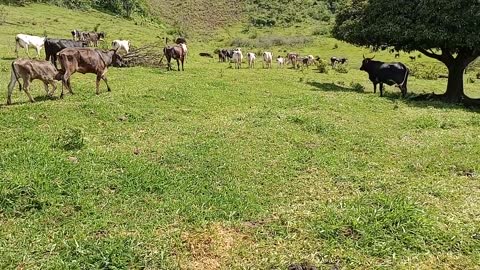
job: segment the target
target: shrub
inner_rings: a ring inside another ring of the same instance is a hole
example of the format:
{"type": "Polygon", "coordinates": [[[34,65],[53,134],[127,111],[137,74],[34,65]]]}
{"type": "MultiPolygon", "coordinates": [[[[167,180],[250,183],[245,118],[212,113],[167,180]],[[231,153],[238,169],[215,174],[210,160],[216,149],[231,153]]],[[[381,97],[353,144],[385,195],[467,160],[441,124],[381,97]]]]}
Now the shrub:
{"type": "Polygon", "coordinates": [[[81,129],[75,128],[68,128],[63,130],[59,137],[56,139],[55,144],[56,147],[61,148],[67,151],[75,150],[79,150],[80,149],[84,146],[84,142],[83,133],[81,129]]]}
{"type": "Polygon", "coordinates": [[[467,83],[475,83],[475,79],[473,77],[469,77],[468,76],[467,83]]]}
{"type": "Polygon", "coordinates": [[[356,83],[352,82],[351,85],[352,88],[355,92],[364,93],[365,89],[365,87],[359,83],[356,83]]]}
{"type": "Polygon", "coordinates": [[[348,69],[346,64],[338,64],[335,69],[336,71],[336,72],[340,73],[344,73],[344,74],[348,73],[348,69]]]}
{"type": "Polygon", "coordinates": [[[477,79],[480,79],[480,72],[478,72],[476,76],[477,79]]]}
{"type": "Polygon", "coordinates": [[[268,36],[264,37],[261,37],[253,39],[245,39],[237,38],[231,41],[231,46],[236,47],[262,48],[270,48],[276,46],[303,46],[311,42],[312,42],[312,38],[303,36],[284,37],[274,36],[268,36]]]}
{"type": "Polygon", "coordinates": [[[329,30],[326,28],[321,27],[314,29],[312,35],[318,36],[327,35],[329,34],[329,30]]]}
{"type": "Polygon", "coordinates": [[[335,43],[333,49],[338,49],[339,47],[337,43],[335,43]]]}
{"type": "Polygon", "coordinates": [[[321,73],[328,74],[329,69],[328,68],[329,66],[327,62],[321,59],[317,61],[317,66],[319,73],[321,73]]]}
{"type": "Polygon", "coordinates": [[[415,77],[419,79],[432,80],[437,80],[439,77],[440,73],[443,69],[443,68],[433,64],[416,63],[412,63],[409,68],[411,73],[410,74],[415,77]]]}

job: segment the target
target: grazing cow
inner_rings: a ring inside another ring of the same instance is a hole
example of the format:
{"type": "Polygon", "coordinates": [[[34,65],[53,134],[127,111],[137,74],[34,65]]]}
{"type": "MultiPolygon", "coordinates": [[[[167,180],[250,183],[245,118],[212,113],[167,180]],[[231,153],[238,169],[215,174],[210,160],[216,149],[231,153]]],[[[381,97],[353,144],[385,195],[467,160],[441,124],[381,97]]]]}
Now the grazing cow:
{"type": "Polygon", "coordinates": [[[255,53],[253,53],[249,52],[248,54],[247,52],[247,57],[249,65],[249,69],[250,67],[251,69],[255,67],[255,63],[256,57],[255,53]]]}
{"type": "Polygon", "coordinates": [[[414,56],[409,56],[409,57],[411,61],[415,61],[416,59],[416,57],[414,56]]]}
{"type": "Polygon", "coordinates": [[[293,68],[297,68],[297,61],[299,57],[299,54],[297,53],[288,53],[286,58],[288,59],[288,62],[292,64],[293,68]]]}
{"type": "Polygon", "coordinates": [[[120,51],[121,50],[125,51],[128,55],[130,47],[130,45],[131,45],[129,40],[113,40],[112,43],[112,49],[120,51]]]}
{"type": "Polygon", "coordinates": [[[220,62],[226,62],[227,60],[227,50],[223,49],[220,49],[218,52],[219,63],[220,62]]]}
{"type": "Polygon", "coordinates": [[[78,41],[63,39],[53,39],[47,38],[44,43],[45,48],[46,58],[45,60],[51,60],[51,61],[55,67],[57,67],[56,63],[57,57],[57,53],[66,48],[81,47],[87,47],[87,43],[83,41],[78,41]]]}
{"type": "Polygon", "coordinates": [[[237,48],[237,49],[233,51],[232,59],[235,64],[235,68],[240,70],[243,59],[243,55],[240,48],[237,48]]]}
{"type": "Polygon", "coordinates": [[[277,59],[277,63],[279,68],[283,68],[285,63],[285,58],[284,58],[280,56],[278,56],[277,59]]]}
{"type": "Polygon", "coordinates": [[[50,96],[52,95],[56,88],[55,80],[61,80],[62,75],[54,66],[51,62],[47,61],[34,60],[26,59],[18,59],[13,61],[11,65],[12,70],[11,73],[11,79],[8,87],[7,102],[8,106],[12,104],[11,98],[13,90],[17,81],[18,81],[19,85],[19,90],[22,91],[22,85],[19,78],[23,78],[23,89],[31,102],[35,102],[30,93],[29,92],[30,85],[33,80],[37,79],[43,81],[47,95],[50,96]],[[50,93],[48,88],[49,84],[52,85],[52,90],[50,93]]]}
{"type": "Polygon", "coordinates": [[[348,60],[347,58],[341,57],[331,57],[331,64],[333,68],[334,66],[335,68],[336,64],[340,63],[341,64],[345,64],[348,60]]]}
{"type": "Polygon", "coordinates": [[[263,55],[263,67],[264,69],[266,65],[266,68],[272,68],[273,57],[273,53],[271,52],[264,52],[263,55]]]}
{"type": "Polygon", "coordinates": [[[72,37],[73,40],[77,41],[81,41],[85,40],[83,38],[83,32],[76,29],[75,29],[71,31],[72,37]]]}
{"type": "Polygon", "coordinates": [[[105,35],[105,33],[103,32],[82,32],[82,39],[80,40],[86,41],[89,45],[93,45],[94,47],[98,47],[98,41],[104,41],[105,35]]]}
{"type": "Polygon", "coordinates": [[[18,34],[15,39],[16,43],[15,51],[17,59],[18,57],[18,47],[25,48],[27,56],[30,58],[29,54],[28,49],[29,46],[33,46],[36,50],[37,54],[36,58],[40,56],[40,51],[44,44],[46,38],[45,37],[41,37],[22,34],[18,34]]]}
{"type": "Polygon", "coordinates": [[[184,54],[184,61],[186,62],[187,55],[188,53],[188,49],[186,43],[186,39],[182,37],[178,37],[180,38],[177,38],[175,42],[176,44],[181,46],[183,48],[184,54]]]}
{"type": "Polygon", "coordinates": [[[360,70],[367,72],[370,80],[374,86],[374,92],[376,94],[377,84],[380,84],[380,96],[383,96],[384,88],[383,84],[394,85],[398,86],[401,90],[403,98],[407,93],[407,84],[408,80],[409,70],[404,64],[398,62],[392,63],[387,63],[373,60],[374,57],[370,58],[365,58],[365,55],[360,70]]]}
{"type": "MultiPolygon", "coordinates": [[[[118,55],[116,50],[105,51],[94,48],[66,48],[57,54],[61,67],[64,72],[62,79],[63,86],[68,89],[69,92],[73,94],[70,82],[70,78],[76,71],[83,74],[90,73],[97,74],[96,83],[96,94],[99,95],[99,84],[101,79],[103,79],[107,86],[108,91],[111,91],[106,76],[109,66],[122,66],[122,59],[120,55],[118,55]]],[[[63,87],[62,88],[62,92],[60,97],[63,97],[63,87]]]]}
{"type": "Polygon", "coordinates": [[[167,70],[172,70],[171,63],[171,58],[175,59],[177,63],[178,71],[180,71],[180,61],[182,66],[182,71],[184,71],[184,60],[185,55],[183,46],[179,45],[174,45],[176,46],[168,46],[164,47],[163,51],[165,56],[167,60],[167,70]]]}
{"type": "Polygon", "coordinates": [[[225,53],[227,61],[230,62],[232,60],[233,56],[235,50],[225,50],[225,53]]]}
{"type": "Polygon", "coordinates": [[[201,52],[200,54],[199,52],[199,56],[203,57],[214,58],[212,54],[204,52],[201,52]]]}

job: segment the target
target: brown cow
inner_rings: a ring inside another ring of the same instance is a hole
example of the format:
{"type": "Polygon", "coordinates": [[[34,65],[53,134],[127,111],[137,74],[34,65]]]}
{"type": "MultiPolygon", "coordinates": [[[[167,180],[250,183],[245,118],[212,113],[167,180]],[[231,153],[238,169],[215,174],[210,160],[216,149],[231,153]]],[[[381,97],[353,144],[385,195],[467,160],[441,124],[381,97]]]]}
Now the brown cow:
{"type": "Polygon", "coordinates": [[[297,53],[288,53],[286,57],[288,59],[287,61],[291,63],[294,68],[297,68],[297,61],[299,57],[299,54],[297,53]]]}
{"type": "Polygon", "coordinates": [[[105,33],[103,32],[83,32],[81,33],[82,37],[82,41],[86,41],[89,45],[93,45],[94,47],[98,47],[98,41],[104,41],[105,35],[105,33]]]}
{"type": "MultiPolygon", "coordinates": [[[[111,91],[107,81],[106,74],[109,66],[122,66],[122,60],[121,56],[117,54],[117,50],[104,51],[93,48],[66,48],[57,54],[61,66],[65,73],[62,78],[63,86],[68,89],[69,92],[73,94],[70,83],[70,78],[75,72],[79,72],[83,74],[92,73],[97,75],[96,84],[96,94],[99,95],[99,85],[101,78],[105,81],[108,91],[111,91]]],[[[62,88],[62,92],[60,97],[63,97],[63,87],[62,88]]]]}
{"type": "Polygon", "coordinates": [[[166,46],[163,51],[165,56],[167,60],[168,67],[167,68],[168,70],[172,70],[171,65],[171,60],[172,58],[176,60],[177,62],[178,71],[180,71],[180,61],[182,65],[182,71],[184,71],[184,67],[185,53],[184,48],[180,45],[176,45],[174,46],[166,46]]]}
{"type": "Polygon", "coordinates": [[[47,95],[48,96],[52,96],[56,88],[55,80],[61,80],[62,75],[55,67],[50,61],[45,61],[25,59],[18,59],[11,63],[12,70],[11,73],[11,79],[8,88],[7,103],[8,105],[12,104],[11,98],[13,90],[17,81],[18,81],[19,85],[19,90],[22,91],[22,85],[19,78],[22,78],[24,84],[23,89],[31,102],[35,102],[30,93],[29,92],[29,88],[32,81],[36,79],[43,81],[47,95]],[[50,93],[48,88],[49,84],[52,85],[52,90],[50,93]]]}

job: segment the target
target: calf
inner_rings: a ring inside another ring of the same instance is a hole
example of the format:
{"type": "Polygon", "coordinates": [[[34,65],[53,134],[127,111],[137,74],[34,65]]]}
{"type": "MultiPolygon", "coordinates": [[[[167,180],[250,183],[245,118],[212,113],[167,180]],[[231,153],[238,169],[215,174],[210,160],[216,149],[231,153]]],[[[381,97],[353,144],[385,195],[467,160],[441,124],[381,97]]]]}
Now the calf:
{"type": "Polygon", "coordinates": [[[398,62],[392,63],[387,63],[378,61],[374,61],[373,58],[365,58],[365,56],[361,66],[360,70],[367,72],[370,80],[374,86],[374,92],[376,94],[377,84],[380,84],[380,96],[383,96],[384,88],[384,83],[390,85],[390,86],[394,85],[398,86],[401,90],[403,98],[407,93],[407,84],[408,80],[409,70],[404,64],[398,62]]]}
{"type": "Polygon", "coordinates": [[[37,79],[43,81],[47,95],[52,96],[56,88],[55,80],[61,80],[62,74],[55,68],[51,62],[47,61],[34,60],[26,59],[18,59],[11,63],[11,67],[12,69],[10,82],[8,86],[7,102],[8,106],[12,104],[11,98],[13,90],[17,81],[18,81],[19,85],[19,90],[22,91],[22,85],[19,78],[23,78],[23,89],[31,102],[35,102],[30,93],[29,92],[30,85],[33,80],[37,79]],[[52,90],[50,93],[48,88],[49,84],[52,85],[52,90]]]}
{"type": "Polygon", "coordinates": [[[263,67],[264,69],[266,65],[266,68],[271,68],[272,66],[273,59],[273,55],[272,52],[264,52],[263,55],[263,67]]]}
{"type": "Polygon", "coordinates": [[[348,60],[347,58],[341,57],[331,57],[331,63],[332,67],[335,67],[338,63],[343,64],[345,64],[348,60]]]}
{"type": "Polygon", "coordinates": [[[44,43],[46,58],[45,60],[51,60],[51,61],[55,67],[57,67],[56,63],[57,57],[57,53],[66,48],[81,47],[86,47],[87,43],[83,41],[78,41],[63,39],[53,39],[47,38],[44,43]]]}
{"type": "Polygon", "coordinates": [[[226,62],[227,60],[227,51],[224,49],[222,49],[218,51],[218,54],[219,62],[226,62]]]}
{"type": "Polygon", "coordinates": [[[164,47],[163,51],[165,56],[167,60],[167,70],[172,70],[171,63],[171,59],[175,59],[177,63],[178,71],[180,71],[180,61],[182,66],[182,71],[184,71],[184,61],[185,57],[184,48],[180,45],[176,45],[174,46],[168,46],[164,47]]]}
{"type": "Polygon", "coordinates": [[[250,53],[252,52],[248,53],[247,52],[247,57],[249,65],[249,68],[254,68],[255,64],[256,57],[255,53],[250,53]]]}
{"type": "Polygon", "coordinates": [[[237,48],[237,49],[233,51],[232,59],[235,64],[235,68],[240,70],[243,59],[243,55],[240,48],[237,48]]]}
{"type": "Polygon", "coordinates": [[[76,71],[83,74],[92,73],[97,75],[96,82],[96,94],[99,95],[99,84],[101,79],[103,79],[107,86],[108,91],[111,91],[106,76],[109,66],[122,66],[122,59],[120,55],[118,55],[116,50],[103,51],[95,48],[67,48],[56,54],[59,60],[62,68],[65,72],[62,78],[63,85],[62,90],[61,97],[63,97],[63,87],[67,88],[69,92],[73,94],[70,82],[70,78],[76,71]]]}
{"type": "Polygon", "coordinates": [[[288,59],[287,61],[291,63],[293,67],[293,68],[297,68],[297,59],[299,58],[299,54],[297,53],[288,53],[286,58],[288,59]]]}
{"type": "Polygon", "coordinates": [[[186,39],[182,37],[178,37],[180,38],[177,38],[175,42],[176,44],[181,46],[183,50],[184,54],[184,60],[186,63],[186,59],[188,54],[188,49],[186,43],[186,39]]]}
{"type": "Polygon", "coordinates": [[[117,51],[122,50],[126,52],[128,55],[130,46],[131,45],[129,40],[113,40],[112,43],[112,49],[117,50],[117,51]]]}
{"type": "Polygon", "coordinates": [[[95,47],[98,47],[98,42],[100,41],[104,41],[105,35],[105,33],[103,32],[82,32],[82,41],[86,41],[89,45],[91,45],[95,47]]]}
{"type": "Polygon", "coordinates": [[[277,63],[279,68],[283,68],[285,63],[285,58],[284,58],[280,56],[278,56],[277,59],[277,63]]]}
{"type": "Polygon", "coordinates": [[[29,46],[33,46],[36,50],[37,54],[36,57],[38,58],[40,55],[41,48],[45,45],[44,44],[46,38],[45,37],[41,37],[22,34],[18,34],[15,39],[16,43],[15,51],[17,59],[18,57],[18,47],[25,48],[27,56],[30,58],[29,54],[28,49],[29,46]]]}

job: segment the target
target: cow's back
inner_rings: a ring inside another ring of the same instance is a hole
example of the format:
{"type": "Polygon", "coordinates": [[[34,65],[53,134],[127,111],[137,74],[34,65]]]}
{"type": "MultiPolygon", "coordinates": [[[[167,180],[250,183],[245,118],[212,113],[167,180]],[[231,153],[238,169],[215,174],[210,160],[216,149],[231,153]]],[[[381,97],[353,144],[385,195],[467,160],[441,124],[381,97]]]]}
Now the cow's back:
{"type": "Polygon", "coordinates": [[[14,63],[17,73],[24,75],[28,75],[32,79],[39,79],[45,81],[53,80],[55,76],[58,72],[50,61],[33,60],[27,59],[17,59],[14,63]]]}
{"type": "Polygon", "coordinates": [[[379,71],[377,77],[382,81],[391,85],[394,83],[390,83],[393,81],[397,83],[401,83],[404,79],[405,75],[405,72],[407,72],[408,68],[403,64],[399,62],[395,62],[393,63],[384,63],[379,67],[379,71]]]}
{"type": "Polygon", "coordinates": [[[95,72],[105,68],[105,64],[102,60],[99,53],[95,49],[91,48],[66,48],[59,52],[58,54],[63,69],[67,69],[73,71],[73,70],[77,71],[81,73],[95,72]]]}

